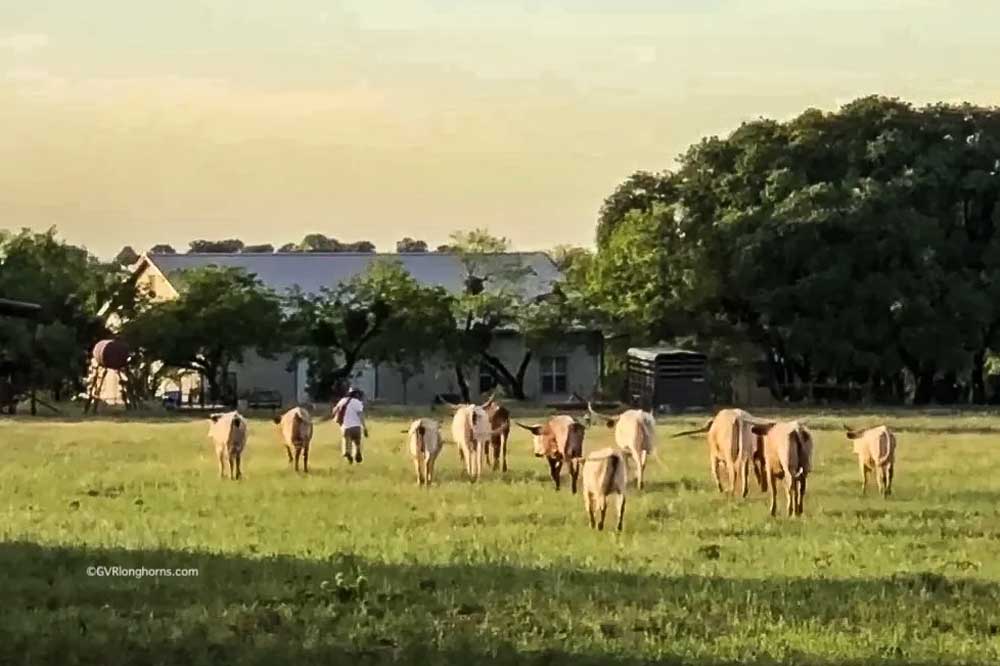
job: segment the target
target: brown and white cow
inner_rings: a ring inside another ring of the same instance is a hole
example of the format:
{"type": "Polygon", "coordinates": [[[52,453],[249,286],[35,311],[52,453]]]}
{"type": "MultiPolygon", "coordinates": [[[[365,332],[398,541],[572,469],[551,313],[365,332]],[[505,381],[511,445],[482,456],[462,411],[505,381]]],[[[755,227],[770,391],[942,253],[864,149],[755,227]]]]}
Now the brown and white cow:
{"type": "Polygon", "coordinates": [[[545,423],[529,425],[518,423],[518,426],[531,432],[533,437],[533,452],[536,457],[544,457],[548,462],[556,491],[560,489],[562,469],[564,465],[568,468],[571,479],[571,492],[576,494],[580,468],[580,461],[583,456],[583,444],[586,427],[569,415],[557,415],[549,418],[545,423]]]}
{"type": "Polygon", "coordinates": [[[597,414],[588,402],[588,415],[591,420],[595,419],[605,422],[608,428],[614,428],[615,440],[617,446],[621,449],[635,462],[637,471],[637,488],[642,490],[644,482],[644,474],[649,455],[656,457],[655,446],[655,419],[651,413],[637,409],[627,410],[617,416],[610,416],[597,414]]]}
{"type": "Polygon", "coordinates": [[[722,409],[701,428],[677,433],[673,437],[707,433],[710,470],[719,492],[725,492],[720,473],[720,467],[725,468],[729,482],[729,492],[735,496],[739,482],[742,497],[747,497],[749,490],[749,474],[751,467],[762,491],[767,490],[764,468],[763,450],[758,444],[758,437],[751,432],[752,425],[767,425],[775,422],[770,420],[760,419],[741,409],[722,409]]]}
{"type": "Polygon", "coordinates": [[[807,477],[811,470],[813,444],[812,435],[801,421],[791,421],[768,424],[752,425],[751,432],[761,439],[764,459],[765,475],[771,495],[770,512],[772,516],[776,515],[777,481],[784,480],[786,494],[788,515],[801,515],[803,511],[807,477]]]}
{"type": "Polygon", "coordinates": [[[210,414],[209,436],[213,443],[219,466],[220,477],[226,479],[226,466],[228,462],[230,480],[237,480],[242,479],[241,458],[247,443],[247,423],[245,418],[236,411],[231,412],[210,414]]]}
{"type": "Polygon", "coordinates": [[[866,494],[868,473],[874,474],[880,494],[884,497],[891,495],[894,475],[896,440],[894,433],[885,425],[873,427],[858,431],[853,431],[845,425],[847,438],[853,442],[853,450],[858,459],[862,488],[862,495],[866,494]]]}
{"type": "Polygon", "coordinates": [[[499,468],[503,473],[508,471],[507,457],[509,436],[511,427],[510,412],[492,396],[482,405],[488,415],[492,432],[490,442],[485,451],[487,465],[492,464],[492,468],[495,472],[499,468]]]}
{"type": "Polygon", "coordinates": [[[299,472],[299,463],[301,458],[304,472],[308,473],[309,450],[313,433],[313,426],[310,412],[303,407],[295,407],[285,412],[282,416],[273,418],[274,423],[278,425],[288,458],[288,462],[292,464],[294,455],[294,470],[299,472]]]}

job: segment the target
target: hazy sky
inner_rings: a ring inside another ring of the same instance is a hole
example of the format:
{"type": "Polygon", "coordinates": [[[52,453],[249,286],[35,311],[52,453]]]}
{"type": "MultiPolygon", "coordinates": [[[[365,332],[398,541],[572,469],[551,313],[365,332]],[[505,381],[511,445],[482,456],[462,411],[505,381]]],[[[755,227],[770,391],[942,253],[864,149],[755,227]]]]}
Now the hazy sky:
{"type": "Polygon", "coordinates": [[[939,100],[1000,104],[1000,3],[993,0],[460,0],[354,0],[221,0],[212,2],[115,0],[0,0],[0,227],[58,227],[65,237],[107,257],[126,243],[141,249],[163,241],[184,249],[191,238],[239,237],[248,242],[288,243],[316,230],[345,240],[369,239],[387,250],[404,234],[442,243],[451,229],[484,226],[526,248],[545,248],[564,242],[590,245],[600,200],[633,170],[666,168],[688,144],[760,115],[787,118],[810,106],[831,109],[862,94],[883,93],[921,102],[939,100]]]}

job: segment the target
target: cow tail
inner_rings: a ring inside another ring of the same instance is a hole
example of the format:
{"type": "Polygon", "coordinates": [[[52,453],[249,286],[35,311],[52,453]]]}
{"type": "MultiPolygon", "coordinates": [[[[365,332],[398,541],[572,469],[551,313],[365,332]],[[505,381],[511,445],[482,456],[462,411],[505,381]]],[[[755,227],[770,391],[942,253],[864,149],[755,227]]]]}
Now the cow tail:
{"type": "Polygon", "coordinates": [[[793,474],[794,479],[800,479],[804,477],[806,472],[805,468],[803,464],[804,450],[803,444],[798,432],[793,431],[791,435],[794,441],[796,452],[797,469],[793,474]]]}
{"type": "Polygon", "coordinates": [[[426,431],[425,425],[421,424],[416,427],[415,433],[417,438],[417,444],[418,452],[422,453],[426,452],[425,442],[424,438],[426,431]]]}
{"type": "Polygon", "coordinates": [[[613,488],[616,475],[617,475],[618,467],[621,463],[621,454],[614,452],[608,459],[608,466],[607,475],[605,481],[605,486],[602,494],[607,495],[611,493],[613,488]]]}
{"type": "Polygon", "coordinates": [[[885,447],[886,453],[878,459],[878,466],[880,467],[886,465],[893,454],[892,437],[889,433],[883,432],[880,436],[880,445],[884,443],[885,447]]]}

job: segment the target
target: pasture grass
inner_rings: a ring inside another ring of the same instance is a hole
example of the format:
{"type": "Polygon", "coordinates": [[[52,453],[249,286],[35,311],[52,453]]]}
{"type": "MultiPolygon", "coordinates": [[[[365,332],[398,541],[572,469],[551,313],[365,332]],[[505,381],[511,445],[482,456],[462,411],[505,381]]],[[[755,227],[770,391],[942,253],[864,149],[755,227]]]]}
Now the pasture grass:
{"type": "MultiPolygon", "coordinates": [[[[527,433],[514,432],[508,475],[487,474],[478,486],[463,480],[454,445],[439,458],[437,486],[420,490],[403,448],[404,419],[387,411],[373,421],[364,464],[350,467],[339,456],[339,435],[331,422],[317,427],[309,476],[290,471],[273,423],[253,420],[243,482],[220,481],[203,420],[21,419],[0,421],[0,664],[316,663],[513,664],[995,664],[1000,662],[1000,424],[992,414],[837,413],[812,420],[817,454],[802,519],[769,518],[766,497],[755,489],[746,501],[718,495],[710,481],[703,437],[668,439],[666,434],[704,421],[693,417],[661,419],[658,449],[667,469],[651,462],[646,491],[629,490],[624,535],[588,530],[581,497],[553,490],[544,463],[531,457],[527,433]],[[845,418],[856,424],[886,420],[899,431],[898,470],[893,498],[860,497],[857,467],[838,425],[845,418]],[[95,577],[85,573],[88,566],[198,568],[198,577],[95,577]]],[[[596,427],[588,432],[588,450],[611,443],[610,431],[596,427]]]]}

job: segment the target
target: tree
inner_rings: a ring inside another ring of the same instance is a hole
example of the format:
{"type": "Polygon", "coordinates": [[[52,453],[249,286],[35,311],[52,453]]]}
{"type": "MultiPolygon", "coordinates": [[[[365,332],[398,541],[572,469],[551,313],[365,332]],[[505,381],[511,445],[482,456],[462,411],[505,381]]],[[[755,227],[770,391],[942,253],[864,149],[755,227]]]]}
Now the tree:
{"type": "Polygon", "coordinates": [[[549,254],[551,258],[561,272],[566,273],[570,271],[583,262],[589,260],[591,253],[584,248],[570,245],[557,245],[549,254]]]}
{"type": "Polygon", "coordinates": [[[566,324],[575,317],[568,314],[572,302],[567,300],[555,301],[535,292],[531,285],[532,269],[524,264],[519,255],[509,253],[509,241],[505,238],[492,236],[487,230],[477,229],[467,232],[457,232],[451,235],[452,247],[462,263],[465,274],[465,290],[454,304],[454,316],[458,333],[457,344],[450,347],[460,391],[466,401],[472,398],[465,375],[466,366],[475,363],[485,369],[511,398],[526,399],[524,384],[527,370],[536,351],[545,341],[563,337],[570,328],[555,326],[556,322],[566,324]],[[496,335],[504,329],[518,331],[525,337],[526,348],[516,365],[510,366],[491,349],[496,335]]]}
{"type": "Polygon", "coordinates": [[[443,345],[442,331],[449,329],[451,320],[436,321],[451,303],[442,290],[420,286],[398,262],[386,260],[372,262],[367,271],[333,288],[325,288],[317,295],[294,292],[289,296],[288,305],[291,312],[288,328],[290,338],[296,342],[296,356],[310,360],[310,393],[318,400],[328,399],[341,391],[359,361],[366,359],[392,363],[413,369],[417,355],[429,353],[432,343],[443,345]]]}
{"type": "Polygon", "coordinates": [[[130,266],[135,264],[140,259],[140,255],[130,246],[126,245],[119,252],[115,257],[114,262],[120,266],[130,266]]]}
{"type": "Polygon", "coordinates": [[[396,243],[396,253],[424,253],[428,252],[428,247],[426,242],[422,240],[416,240],[409,237],[405,237],[396,243]]]}
{"type": "Polygon", "coordinates": [[[122,325],[121,335],[134,351],[160,360],[165,366],[199,372],[209,384],[209,397],[213,402],[234,399],[222,393],[230,364],[242,362],[246,350],[252,349],[265,358],[270,358],[280,350],[282,314],[278,297],[263,286],[255,276],[238,269],[211,266],[187,271],[178,275],[174,282],[180,288],[180,296],[173,300],[155,303],[122,325]]]}
{"type": "Polygon", "coordinates": [[[0,318],[0,358],[15,370],[24,386],[30,383],[48,389],[57,400],[82,389],[93,345],[109,333],[98,313],[104,304],[113,301],[125,276],[120,266],[102,264],[85,250],[61,241],[53,228],[41,233],[25,229],[13,234],[0,234],[0,295],[6,298],[37,303],[43,307],[34,342],[28,326],[17,320],[0,318]]]}
{"type": "Polygon", "coordinates": [[[680,183],[676,175],[668,171],[657,173],[645,171],[637,171],[630,176],[605,199],[599,213],[596,236],[598,247],[603,247],[613,232],[631,211],[649,212],[657,204],[668,205],[676,202],[680,183]]]}
{"type": "Polygon", "coordinates": [[[176,250],[171,246],[167,244],[158,244],[151,247],[148,251],[149,254],[167,254],[171,255],[176,254],[176,250]]]}
{"type": "Polygon", "coordinates": [[[274,246],[270,244],[257,244],[255,245],[247,245],[242,248],[241,252],[245,254],[269,254],[274,252],[274,246]]]}
{"type": "Polygon", "coordinates": [[[1000,253],[996,225],[1000,211],[1000,111],[966,106],[936,105],[919,108],[894,99],[867,96],[831,114],[809,109],[785,124],[765,119],[744,124],[724,138],[710,137],[689,148],[661,188],[645,176],[629,178],[604,204],[598,252],[577,275],[611,327],[638,337],[716,339],[720,333],[756,345],[768,365],[772,390],[781,398],[819,397],[817,391],[844,396],[856,385],[875,399],[927,401],[985,400],[985,363],[1000,339],[1000,253]],[[644,202],[651,191],[657,192],[651,209],[644,202]]]}
{"type": "Polygon", "coordinates": [[[403,403],[408,403],[407,390],[410,379],[422,371],[428,358],[446,349],[456,337],[456,331],[452,313],[452,296],[442,287],[421,286],[398,262],[376,262],[371,270],[372,274],[365,283],[369,288],[376,287],[389,306],[389,317],[380,334],[375,337],[365,356],[377,365],[385,363],[399,372],[403,385],[403,403]]]}
{"type": "Polygon", "coordinates": [[[197,240],[189,242],[189,253],[237,253],[244,249],[244,242],[238,239],[227,239],[218,241],[204,240],[197,240]]]}
{"type": "Polygon", "coordinates": [[[278,251],[283,252],[322,252],[333,253],[344,252],[375,253],[375,245],[369,241],[359,241],[352,243],[343,243],[336,239],[319,233],[307,234],[299,244],[286,244],[278,251]]]}

